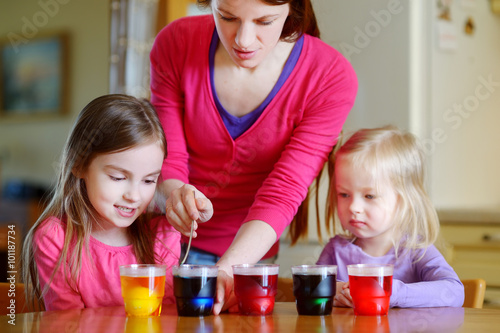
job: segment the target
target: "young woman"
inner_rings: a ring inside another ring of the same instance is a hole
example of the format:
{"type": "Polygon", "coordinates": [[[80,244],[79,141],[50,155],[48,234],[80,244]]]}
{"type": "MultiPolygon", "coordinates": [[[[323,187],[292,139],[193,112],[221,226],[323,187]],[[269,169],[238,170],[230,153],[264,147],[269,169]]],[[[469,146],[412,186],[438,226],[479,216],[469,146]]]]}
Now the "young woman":
{"type": "Polygon", "coordinates": [[[162,188],[166,196],[166,216],[173,226],[187,237],[194,219],[196,230],[187,263],[217,263],[219,269],[218,301],[214,308],[215,314],[235,303],[232,296],[232,264],[254,263],[260,260],[274,261],[277,256],[280,236],[292,220],[307,194],[309,186],[323,167],[354,102],[357,89],[357,80],[351,65],[340,53],[319,39],[319,31],[310,0],[209,0],[198,2],[211,9],[212,15],[181,18],[164,28],[156,38],[151,55],[151,81],[152,99],[166,132],[168,145],[168,155],[162,170],[163,181],[162,188]]]}

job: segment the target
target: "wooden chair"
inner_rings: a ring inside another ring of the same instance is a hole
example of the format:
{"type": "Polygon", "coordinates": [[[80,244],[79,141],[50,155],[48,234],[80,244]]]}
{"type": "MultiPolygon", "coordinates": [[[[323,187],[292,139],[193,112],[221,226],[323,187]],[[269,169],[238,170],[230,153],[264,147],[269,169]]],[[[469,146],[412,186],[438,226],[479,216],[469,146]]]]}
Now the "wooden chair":
{"type": "Polygon", "coordinates": [[[11,299],[15,300],[15,313],[19,313],[34,312],[44,311],[45,310],[38,305],[35,305],[34,309],[28,310],[25,300],[25,285],[22,283],[16,283],[13,285],[7,282],[0,282],[0,315],[5,315],[10,314],[11,309],[8,309],[12,302],[11,299]]]}
{"type": "MultiPolygon", "coordinates": [[[[19,268],[12,258],[18,259],[20,256],[22,244],[22,235],[20,225],[14,222],[3,222],[0,226],[0,261],[1,265],[0,278],[0,282],[8,282],[7,278],[12,276],[13,274],[16,281],[18,281],[19,276],[17,272],[19,268]],[[14,267],[10,266],[14,264],[14,267]],[[17,273],[10,273],[15,272],[17,273]]],[[[0,297],[4,296],[0,293],[0,297]]]]}
{"type": "Polygon", "coordinates": [[[293,293],[293,279],[291,278],[278,277],[277,296],[276,294],[275,300],[278,302],[295,302],[295,297],[293,293]]]}
{"type": "Polygon", "coordinates": [[[26,312],[25,301],[24,283],[17,283],[13,284],[6,282],[0,282],[0,315],[6,315],[11,313],[9,307],[15,309],[15,313],[22,313],[26,312]],[[13,299],[16,303],[11,303],[13,299]]]}
{"type": "Polygon", "coordinates": [[[483,307],[486,285],[485,279],[477,278],[479,279],[475,279],[461,280],[464,286],[465,294],[465,298],[464,302],[463,307],[474,308],[481,308],[483,307]]]}

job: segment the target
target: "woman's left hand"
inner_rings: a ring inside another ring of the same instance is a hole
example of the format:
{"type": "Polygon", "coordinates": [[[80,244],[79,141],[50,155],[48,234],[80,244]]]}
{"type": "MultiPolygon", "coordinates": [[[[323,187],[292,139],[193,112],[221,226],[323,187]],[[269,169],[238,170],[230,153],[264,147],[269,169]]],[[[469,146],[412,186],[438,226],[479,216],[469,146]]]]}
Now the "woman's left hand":
{"type": "Polygon", "coordinates": [[[222,312],[227,310],[232,313],[234,312],[238,312],[238,306],[236,297],[234,293],[234,280],[233,276],[228,274],[225,270],[219,267],[219,271],[217,279],[216,295],[215,302],[213,310],[214,315],[218,315],[222,312]]]}

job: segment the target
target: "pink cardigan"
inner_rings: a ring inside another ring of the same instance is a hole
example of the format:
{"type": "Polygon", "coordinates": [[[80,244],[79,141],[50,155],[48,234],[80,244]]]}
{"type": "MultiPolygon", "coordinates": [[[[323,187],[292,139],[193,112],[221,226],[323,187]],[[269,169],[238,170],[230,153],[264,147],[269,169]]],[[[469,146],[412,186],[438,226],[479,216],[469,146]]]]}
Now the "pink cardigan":
{"type": "MultiPolygon", "coordinates": [[[[198,236],[193,242],[192,246],[221,256],[229,246],[241,225],[252,220],[261,220],[273,227],[279,237],[293,218],[310,185],[324,164],[340,132],[354,101],[357,90],[357,79],[352,67],[340,53],[317,38],[306,35],[300,57],[294,69],[280,90],[253,125],[234,141],[229,135],[215,105],[210,84],[209,49],[215,26],[211,15],[182,18],[172,23],[162,30],[157,37],[151,53],[151,81],[152,101],[156,108],[166,133],[169,151],[161,172],[164,179],[177,179],[195,186],[211,199],[214,206],[214,216],[210,221],[199,225],[198,236]]],[[[277,254],[278,250],[277,243],[264,258],[277,254]]]]}

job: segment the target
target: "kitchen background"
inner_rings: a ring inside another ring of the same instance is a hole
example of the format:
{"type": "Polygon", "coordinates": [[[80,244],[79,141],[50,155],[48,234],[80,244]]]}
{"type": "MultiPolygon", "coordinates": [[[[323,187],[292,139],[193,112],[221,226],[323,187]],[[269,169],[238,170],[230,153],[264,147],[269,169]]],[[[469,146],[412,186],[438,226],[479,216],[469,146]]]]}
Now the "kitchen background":
{"type": "MultiPolygon", "coordinates": [[[[442,249],[462,278],[485,277],[488,284],[488,306],[498,306],[500,298],[500,179],[500,150],[494,145],[500,141],[500,56],[500,12],[493,12],[494,0],[361,0],[353,1],[331,0],[313,0],[323,40],[341,51],[351,62],[358,75],[359,90],[356,102],[345,126],[346,134],[361,127],[373,127],[391,123],[410,130],[423,140],[428,156],[428,190],[441,216],[444,239],[442,249]]],[[[66,114],[42,117],[0,116],[0,225],[16,225],[19,239],[26,231],[26,227],[37,215],[38,198],[53,182],[58,159],[66,137],[78,112],[93,98],[109,92],[110,40],[110,2],[101,0],[0,0],[0,35],[2,46],[12,42],[12,36],[20,36],[28,42],[44,35],[64,31],[68,36],[68,78],[62,83],[67,87],[68,105],[66,114]]],[[[289,268],[292,264],[314,263],[322,248],[315,231],[315,216],[311,214],[311,230],[308,238],[291,248],[284,238],[278,261],[281,265],[280,275],[290,275],[289,268]]],[[[168,18],[199,13],[190,0],[170,2],[168,18]]]]}

